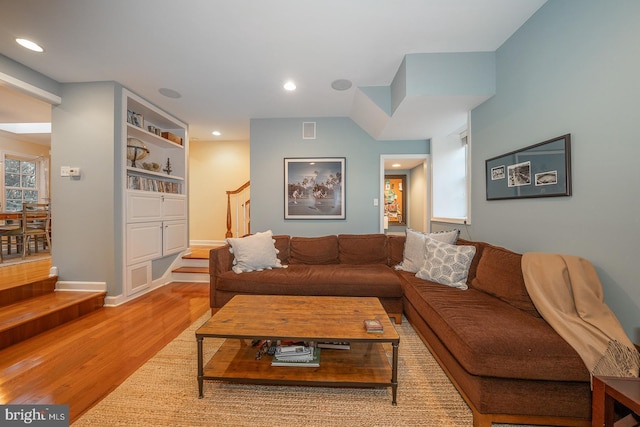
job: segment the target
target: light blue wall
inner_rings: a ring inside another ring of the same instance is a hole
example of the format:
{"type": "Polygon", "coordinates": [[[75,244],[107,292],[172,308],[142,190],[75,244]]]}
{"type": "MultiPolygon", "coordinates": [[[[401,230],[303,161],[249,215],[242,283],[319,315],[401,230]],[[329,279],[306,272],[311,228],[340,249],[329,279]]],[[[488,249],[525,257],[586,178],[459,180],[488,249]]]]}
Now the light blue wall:
{"type": "Polygon", "coordinates": [[[540,251],[577,255],[590,260],[595,266],[603,284],[606,302],[616,314],[633,341],[640,344],[640,271],[637,251],[640,240],[640,146],[638,139],[640,88],[638,71],[640,67],[640,1],[624,1],[550,0],[497,51],[497,95],[471,112],[472,154],[472,238],[498,244],[519,252],[540,251]],[[485,201],[485,159],[565,134],[572,134],[572,162],[573,196],[522,200],[485,201]]]}
{"type": "Polygon", "coordinates": [[[114,118],[120,109],[115,99],[119,99],[119,86],[115,82],[69,83],[60,85],[63,102],[52,110],[51,160],[52,216],[53,243],[52,254],[52,264],[58,267],[61,280],[80,283],[89,282],[106,283],[110,295],[119,295],[122,290],[120,271],[116,269],[116,248],[120,247],[121,236],[115,230],[116,195],[114,191],[114,182],[119,183],[116,177],[117,167],[114,144],[120,142],[120,133],[114,118]],[[59,172],[61,166],[80,167],[81,177],[61,177],[59,172]]]}
{"type": "Polygon", "coordinates": [[[380,198],[380,154],[429,154],[429,141],[375,141],[349,118],[314,118],[310,119],[251,119],[250,159],[251,163],[251,232],[257,232],[270,229],[276,234],[286,234],[298,236],[317,236],[344,233],[379,233],[379,207],[373,206],[373,198],[380,198]],[[346,157],[345,184],[346,190],[346,220],[284,220],[284,158],[297,157],[346,157]],[[306,121],[315,121],[317,140],[302,140],[302,123],[306,121]]]}
{"type": "Polygon", "coordinates": [[[40,73],[17,62],[1,54],[0,55],[0,72],[14,78],[31,85],[37,88],[59,96],[61,91],[60,84],[56,81],[40,73]]]}
{"type": "Polygon", "coordinates": [[[410,54],[405,57],[403,71],[406,75],[406,96],[412,96],[426,95],[433,96],[490,96],[495,94],[495,52],[465,52],[463,53],[424,53],[410,54]]]}

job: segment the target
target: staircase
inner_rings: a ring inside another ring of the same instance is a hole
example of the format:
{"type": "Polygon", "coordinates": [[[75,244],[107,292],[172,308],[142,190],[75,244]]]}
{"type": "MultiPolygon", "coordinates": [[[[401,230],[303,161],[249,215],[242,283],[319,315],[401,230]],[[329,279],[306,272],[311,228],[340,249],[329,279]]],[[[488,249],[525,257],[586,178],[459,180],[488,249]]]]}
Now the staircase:
{"type": "Polygon", "coordinates": [[[37,279],[30,283],[17,285],[0,290],[0,349],[5,348],[96,310],[103,306],[106,292],[80,292],[54,291],[58,276],[52,276],[42,279],[37,279]]]}
{"type": "MultiPolygon", "coordinates": [[[[40,276],[29,283],[4,286],[0,286],[0,350],[87,314],[103,307],[106,292],[55,291],[58,276],[44,277],[40,276]]],[[[212,247],[191,247],[191,253],[183,257],[183,266],[172,271],[172,281],[209,283],[209,251],[212,247]]]]}
{"type": "Polygon", "coordinates": [[[209,250],[215,246],[197,246],[195,247],[191,247],[191,253],[182,257],[182,267],[172,270],[172,275],[173,281],[180,282],[198,282],[209,283],[210,279],[209,272],[209,250]]]}

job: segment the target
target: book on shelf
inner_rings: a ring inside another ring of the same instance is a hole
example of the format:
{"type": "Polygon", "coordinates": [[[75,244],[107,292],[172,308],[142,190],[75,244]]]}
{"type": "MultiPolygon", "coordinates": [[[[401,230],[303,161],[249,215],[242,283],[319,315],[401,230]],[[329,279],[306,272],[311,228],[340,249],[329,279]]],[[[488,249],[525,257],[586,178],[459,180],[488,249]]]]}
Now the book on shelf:
{"type": "Polygon", "coordinates": [[[279,354],[277,350],[272,359],[271,366],[308,367],[320,367],[320,348],[308,347],[309,351],[305,354],[298,354],[294,353],[285,355],[279,354]]]}
{"type": "Polygon", "coordinates": [[[181,183],[166,181],[159,179],[152,178],[135,175],[129,175],[127,185],[128,189],[139,190],[177,194],[182,194],[182,187],[181,183]]]}
{"type": "Polygon", "coordinates": [[[367,333],[384,333],[384,329],[382,323],[377,319],[366,319],[368,320],[364,320],[364,326],[366,330],[367,333]]]}
{"type": "Polygon", "coordinates": [[[350,343],[345,341],[333,341],[329,342],[319,342],[316,346],[320,348],[331,349],[350,350],[350,343]]]}
{"type": "Polygon", "coordinates": [[[302,345],[298,345],[284,346],[281,345],[276,347],[275,354],[276,358],[307,357],[313,357],[313,347],[306,346],[302,345]]]}

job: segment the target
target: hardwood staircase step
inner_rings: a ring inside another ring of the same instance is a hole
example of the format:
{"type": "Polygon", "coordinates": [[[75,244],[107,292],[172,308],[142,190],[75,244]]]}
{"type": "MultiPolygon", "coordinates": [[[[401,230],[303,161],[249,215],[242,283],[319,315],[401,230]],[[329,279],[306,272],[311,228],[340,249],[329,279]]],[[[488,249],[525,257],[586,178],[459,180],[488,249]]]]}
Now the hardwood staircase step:
{"type": "Polygon", "coordinates": [[[4,306],[0,312],[0,349],[5,348],[11,345],[29,338],[64,323],[82,316],[103,307],[106,292],[87,292],[57,291],[29,298],[4,306]]]}
{"type": "Polygon", "coordinates": [[[204,259],[209,260],[209,254],[210,250],[222,245],[211,245],[209,246],[194,246],[190,247],[190,252],[182,257],[184,259],[204,259]]]}
{"type": "Polygon", "coordinates": [[[176,269],[172,270],[173,273],[188,273],[205,274],[209,274],[209,269],[210,268],[206,267],[205,267],[183,266],[176,269]]]}
{"type": "Polygon", "coordinates": [[[190,253],[183,256],[182,259],[182,265],[178,268],[172,270],[172,279],[179,282],[183,281],[187,282],[208,283],[210,279],[209,274],[209,253],[213,246],[197,246],[190,248],[190,253]]]}
{"type": "Polygon", "coordinates": [[[53,292],[55,288],[58,278],[57,276],[52,276],[37,280],[30,283],[14,285],[0,290],[0,307],[4,307],[26,299],[53,292]]]}

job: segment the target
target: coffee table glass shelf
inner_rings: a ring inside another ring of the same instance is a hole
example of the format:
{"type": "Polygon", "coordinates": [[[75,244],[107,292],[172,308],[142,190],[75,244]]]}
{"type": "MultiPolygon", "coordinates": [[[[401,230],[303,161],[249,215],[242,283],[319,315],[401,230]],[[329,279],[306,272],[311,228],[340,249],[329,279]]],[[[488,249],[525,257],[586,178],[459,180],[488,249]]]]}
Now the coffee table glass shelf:
{"type": "Polygon", "coordinates": [[[270,296],[237,295],[197,330],[199,398],[203,398],[203,384],[205,380],[258,384],[283,385],[314,385],[318,386],[391,388],[393,405],[397,404],[397,372],[399,337],[384,309],[377,298],[354,297],[270,296]],[[257,348],[251,345],[251,340],[283,340],[325,342],[350,342],[350,350],[322,350],[319,367],[283,367],[271,366],[271,357],[256,358],[257,348]],[[203,346],[205,338],[226,338],[211,360],[205,364],[203,346]],[[363,322],[367,319],[378,319],[383,325],[384,333],[366,333],[363,322]],[[392,349],[391,362],[387,356],[383,344],[390,344],[392,349]]]}

